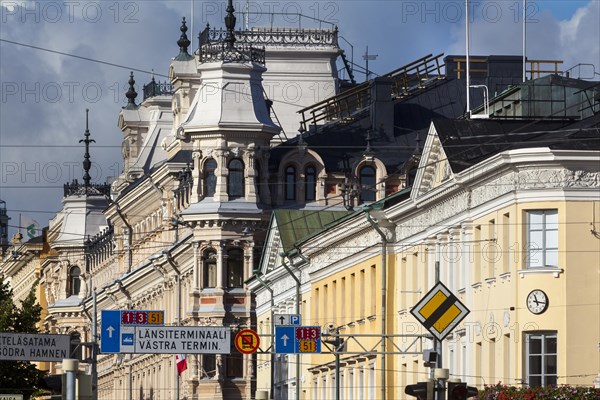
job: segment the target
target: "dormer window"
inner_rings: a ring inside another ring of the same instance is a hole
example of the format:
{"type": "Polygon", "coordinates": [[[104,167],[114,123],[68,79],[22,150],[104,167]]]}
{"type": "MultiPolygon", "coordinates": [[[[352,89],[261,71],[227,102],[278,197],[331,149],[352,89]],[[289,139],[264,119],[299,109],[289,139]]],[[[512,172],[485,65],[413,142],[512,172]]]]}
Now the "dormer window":
{"type": "Polygon", "coordinates": [[[244,163],[238,159],[234,159],[229,162],[228,168],[229,172],[227,184],[228,194],[230,199],[244,197],[244,163]]]}
{"type": "Polygon", "coordinates": [[[372,202],[376,200],[376,172],[374,167],[368,165],[361,168],[359,173],[360,193],[360,202],[372,202]]]}
{"type": "Polygon", "coordinates": [[[216,187],[216,183],[217,179],[216,178],[215,171],[217,167],[217,163],[214,159],[210,159],[206,161],[204,168],[205,174],[204,178],[205,186],[205,197],[211,197],[215,195],[216,187]]]}
{"type": "Polygon", "coordinates": [[[288,166],[285,171],[285,200],[296,200],[296,169],[292,166],[288,166]]]}
{"type": "Polygon", "coordinates": [[[316,169],[314,166],[308,166],[305,170],[305,199],[307,202],[316,200],[316,176],[317,178],[316,169]]]}
{"type": "Polygon", "coordinates": [[[69,274],[69,295],[78,295],[80,292],[81,285],[80,276],[81,272],[79,267],[75,266],[70,269],[69,274]]]}

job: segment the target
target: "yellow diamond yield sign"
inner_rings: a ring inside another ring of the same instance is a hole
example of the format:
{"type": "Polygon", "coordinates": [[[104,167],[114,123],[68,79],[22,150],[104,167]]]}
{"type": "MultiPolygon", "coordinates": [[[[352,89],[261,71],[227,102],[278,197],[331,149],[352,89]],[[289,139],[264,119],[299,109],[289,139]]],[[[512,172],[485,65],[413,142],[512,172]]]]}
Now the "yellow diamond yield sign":
{"type": "Polygon", "coordinates": [[[439,281],[411,310],[411,312],[432,335],[439,340],[443,340],[470,312],[450,290],[439,281]]]}

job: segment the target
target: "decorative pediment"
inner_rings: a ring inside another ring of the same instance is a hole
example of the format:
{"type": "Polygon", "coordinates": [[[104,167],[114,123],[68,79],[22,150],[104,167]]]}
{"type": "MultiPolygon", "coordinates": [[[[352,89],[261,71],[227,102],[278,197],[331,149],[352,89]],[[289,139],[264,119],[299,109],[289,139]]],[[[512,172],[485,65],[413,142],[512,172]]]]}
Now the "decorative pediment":
{"type": "Polygon", "coordinates": [[[450,163],[444,150],[438,135],[434,124],[432,123],[429,130],[425,144],[422,156],[419,163],[418,170],[411,195],[413,199],[422,196],[447,181],[453,179],[453,174],[450,163]]]}

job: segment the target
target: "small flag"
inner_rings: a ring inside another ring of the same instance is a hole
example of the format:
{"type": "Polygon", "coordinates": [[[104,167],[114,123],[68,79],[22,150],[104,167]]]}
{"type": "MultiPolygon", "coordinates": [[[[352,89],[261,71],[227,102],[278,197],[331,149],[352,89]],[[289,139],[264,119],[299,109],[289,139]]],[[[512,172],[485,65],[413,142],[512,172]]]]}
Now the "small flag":
{"type": "Polygon", "coordinates": [[[176,354],[176,365],[178,373],[178,375],[180,375],[187,369],[187,365],[186,356],[185,354],[176,354]]]}
{"type": "Polygon", "coordinates": [[[25,229],[25,235],[29,240],[39,235],[40,230],[38,222],[34,220],[30,217],[26,215],[20,214],[20,227],[25,229]]]}

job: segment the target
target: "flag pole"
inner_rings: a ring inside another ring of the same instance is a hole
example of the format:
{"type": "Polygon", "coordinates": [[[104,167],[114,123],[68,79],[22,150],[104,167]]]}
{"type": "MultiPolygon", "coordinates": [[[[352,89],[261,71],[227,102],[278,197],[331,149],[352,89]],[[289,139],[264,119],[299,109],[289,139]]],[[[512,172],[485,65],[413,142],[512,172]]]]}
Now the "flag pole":
{"type": "Polygon", "coordinates": [[[526,16],[527,8],[527,1],[523,0],[523,36],[522,40],[523,40],[522,46],[523,50],[523,56],[522,54],[523,60],[523,76],[522,78],[523,82],[526,82],[526,20],[527,14],[526,16]]]}

